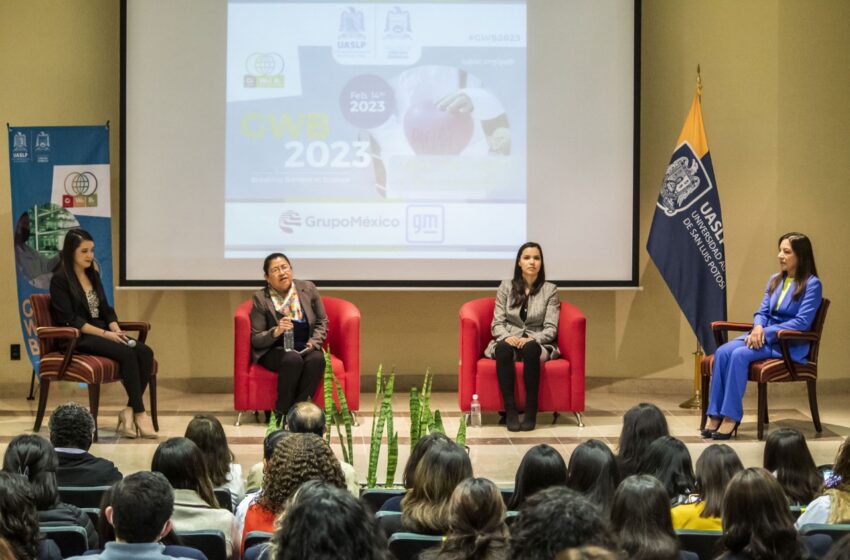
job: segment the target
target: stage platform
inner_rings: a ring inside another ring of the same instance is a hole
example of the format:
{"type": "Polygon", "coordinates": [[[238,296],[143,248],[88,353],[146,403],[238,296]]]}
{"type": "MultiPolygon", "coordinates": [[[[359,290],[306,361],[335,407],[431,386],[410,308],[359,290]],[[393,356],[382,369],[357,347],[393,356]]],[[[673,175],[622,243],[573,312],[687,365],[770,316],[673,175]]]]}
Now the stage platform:
{"type": "MultiPolygon", "coordinates": [[[[698,433],[699,415],[697,410],[682,410],[677,405],[689,395],[626,394],[610,392],[603,389],[589,390],[583,419],[585,427],[579,428],[573,414],[562,414],[553,425],[551,412],[538,415],[538,428],[532,432],[510,433],[497,424],[498,414],[484,414],[484,427],[468,429],[467,444],[476,476],[488,477],[501,485],[510,486],[523,454],[535,444],[546,443],[561,451],[566,461],[576,445],[589,438],[600,438],[616,451],[623,413],[637,402],[652,402],[663,410],[673,435],[683,440],[691,451],[694,461],[710,442],[700,438],[698,433]]],[[[243,413],[241,425],[237,427],[232,394],[192,394],[165,387],[159,389],[159,415],[161,439],[183,435],[188,422],[197,413],[213,413],[223,423],[233,451],[244,472],[261,458],[265,425],[257,424],[252,413],[243,413]]],[[[840,444],[850,433],[850,411],[847,394],[819,394],[823,433],[816,434],[810,419],[804,384],[800,384],[799,395],[771,395],[769,431],[783,427],[798,428],[806,435],[817,464],[831,463],[840,444]]],[[[93,446],[92,452],[114,461],[125,475],[148,468],[158,441],[115,438],[116,414],[126,400],[120,383],[103,387],[100,415],[100,441],[93,446]]],[[[37,403],[25,400],[26,392],[5,391],[0,400],[0,453],[15,435],[31,432],[37,403]]],[[[745,417],[737,439],[730,442],[746,466],[761,466],[763,443],[756,440],[754,385],[745,399],[745,417]]],[[[355,467],[361,481],[365,481],[372,420],[372,394],[364,393],[361,399],[363,410],[358,414],[359,426],[354,429],[355,467]]],[[[399,467],[395,475],[398,482],[409,452],[409,419],[407,394],[394,397],[394,423],[399,435],[399,467]]],[[[456,395],[448,392],[432,394],[432,408],[441,410],[448,435],[456,435],[460,416],[456,395]]],[[[66,401],[88,402],[86,389],[70,383],[52,385],[48,411],[66,401]]],[[[384,447],[379,470],[379,482],[384,479],[386,455],[384,447]]],[[[335,452],[341,456],[335,433],[332,441],[335,452]]],[[[48,438],[46,417],[40,434],[48,438]]]]}

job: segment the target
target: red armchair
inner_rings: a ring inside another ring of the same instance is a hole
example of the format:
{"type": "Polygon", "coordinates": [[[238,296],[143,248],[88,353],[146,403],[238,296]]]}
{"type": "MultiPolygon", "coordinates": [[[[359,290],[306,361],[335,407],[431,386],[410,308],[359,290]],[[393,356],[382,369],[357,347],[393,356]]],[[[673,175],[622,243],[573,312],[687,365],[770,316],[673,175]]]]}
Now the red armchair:
{"type": "MultiPolygon", "coordinates": [[[[321,297],[328,317],[328,335],[323,348],[332,350],[331,361],[334,375],[344,394],[351,411],[358,411],[360,398],[360,312],[353,303],[338,298],[321,297]]],[[[234,314],[235,343],[234,354],[234,409],[239,412],[237,426],[244,410],[273,410],[277,392],[277,378],[276,374],[251,361],[251,339],[250,314],[253,301],[249,300],[239,305],[234,314]]],[[[320,384],[313,399],[316,404],[324,408],[323,385],[320,384]]]]}
{"type": "MultiPolygon", "coordinates": [[[[557,359],[544,362],[541,372],[539,411],[571,412],[575,414],[579,427],[583,426],[581,415],[585,408],[585,362],[586,318],[577,307],[562,301],[561,305],[558,332],[558,345],[562,355],[557,359]]],[[[460,308],[460,354],[458,388],[458,403],[462,411],[469,411],[473,393],[477,394],[483,411],[494,411],[505,410],[496,374],[496,361],[483,356],[484,351],[491,338],[491,325],[494,314],[495,297],[472,300],[460,308]]],[[[520,361],[516,366],[516,401],[520,410],[525,406],[525,394],[523,375],[523,366],[520,361]]]]}

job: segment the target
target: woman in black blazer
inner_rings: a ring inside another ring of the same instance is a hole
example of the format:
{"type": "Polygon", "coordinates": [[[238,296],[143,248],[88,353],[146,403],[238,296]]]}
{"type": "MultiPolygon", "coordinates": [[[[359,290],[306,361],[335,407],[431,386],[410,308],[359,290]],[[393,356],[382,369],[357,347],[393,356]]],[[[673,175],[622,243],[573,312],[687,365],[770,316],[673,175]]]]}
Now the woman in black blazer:
{"type": "Polygon", "coordinates": [[[72,229],[67,232],[60,256],[60,263],[51,280],[50,289],[53,319],[58,325],[74,327],[81,331],[75,348],[83,353],[107,357],[118,362],[122,381],[128,396],[128,406],[119,413],[117,432],[120,436],[131,438],[138,437],[157,438],[150,418],[145,411],[142,396],[149,382],[154,362],[153,351],[141,341],[133,341],[121,330],[116,313],[107,300],[98,271],[94,264],[94,241],[89,233],[81,229],[72,229]]]}
{"type": "Polygon", "coordinates": [[[263,265],[264,275],[267,285],[253,294],[253,305],[250,313],[252,361],[278,374],[277,400],[274,406],[279,419],[286,414],[294,403],[311,399],[323,378],[325,363],[322,347],[328,333],[328,319],[319,292],[312,282],[295,279],[290,261],[283,253],[272,253],[265,258],[263,265]],[[291,348],[284,347],[284,334],[291,339],[291,348]]]}

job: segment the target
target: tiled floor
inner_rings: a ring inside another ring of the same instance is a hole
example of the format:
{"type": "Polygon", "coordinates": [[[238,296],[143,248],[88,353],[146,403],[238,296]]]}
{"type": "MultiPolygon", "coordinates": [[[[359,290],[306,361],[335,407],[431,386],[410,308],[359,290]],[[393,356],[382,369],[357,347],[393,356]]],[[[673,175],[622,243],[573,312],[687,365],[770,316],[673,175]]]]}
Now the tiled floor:
{"type": "MultiPolygon", "coordinates": [[[[599,438],[616,449],[623,412],[638,402],[653,402],[665,412],[672,434],[687,443],[695,460],[708,443],[701,439],[697,431],[699,420],[697,411],[679,409],[678,404],[683,398],[637,394],[612,393],[600,390],[587,393],[583,428],[578,428],[572,414],[563,414],[554,425],[551,414],[540,414],[537,429],[532,432],[510,433],[497,424],[497,414],[484,414],[484,427],[468,429],[467,442],[476,475],[490,478],[502,485],[510,485],[523,454],[533,445],[545,442],[559,449],[566,459],[579,443],[590,438],[599,438]]],[[[236,415],[232,410],[232,394],[188,394],[161,388],[159,394],[160,433],[162,438],[182,435],[188,422],[195,413],[215,413],[223,423],[234,453],[245,470],[260,459],[265,426],[255,422],[252,413],[243,414],[241,427],[234,426],[236,415]]],[[[819,401],[823,432],[816,434],[810,419],[804,390],[798,397],[770,397],[771,428],[794,427],[804,431],[817,464],[831,463],[840,444],[850,433],[850,411],[848,395],[820,395],[819,401]]],[[[115,417],[125,398],[119,383],[103,387],[100,416],[100,442],[93,446],[92,452],[114,461],[125,474],[148,468],[157,441],[119,439],[114,436],[115,417]]],[[[0,400],[0,452],[4,451],[11,437],[32,430],[36,404],[20,396],[6,394],[0,400]]],[[[731,442],[746,466],[760,466],[764,444],[756,440],[754,395],[748,395],[745,405],[745,416],[738,439],[731,442]]],[[[372,416],[369,396],[363,395],[363,410],[359,415],[360,426],[354,428],[355,444],[354,463],[361,479],[365,480],[372,416]]],[[[407,395],[396,395],[394,400],[395,428],[399,435],[399,466],[395,476],[398,481],[409,452],[409,428],[407,395]]],[[[454,393],[432,394],[432,408],[441,410],[447,432],[453,437],[457,432],[460,415],[454,393]]],[[[86,389],[66,383],[52,387],[48,411],[63,401],[88,402],[86,389]]],[[[378,472],[379,483],[384,481],[386,451],[384,447],[378,472]]],[[[40,433],[47,438],[47,417],[40,433]]],[[[334,434],[333,445],[339,456],[338,440],[334,434]]]]}

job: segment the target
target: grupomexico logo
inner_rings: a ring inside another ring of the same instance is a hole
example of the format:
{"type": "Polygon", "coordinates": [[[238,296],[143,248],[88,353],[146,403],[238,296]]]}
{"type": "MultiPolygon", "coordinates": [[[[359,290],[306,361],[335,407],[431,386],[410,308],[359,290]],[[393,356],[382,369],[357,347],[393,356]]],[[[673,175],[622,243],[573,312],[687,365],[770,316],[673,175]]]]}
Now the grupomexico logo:
{"type": "Polygon", "coordinates": [[[285,87],[285,80],[283,72],[285,65],[283,57],[278,52],[268,52],[266,53],[253,53],[246,58],[245,66],[246,72],[243,82],[244,88],[270,88],[281,89],[285,87]]]}
{"type": "Polygon", "coordinates": [[[668,167],[663,181],[657,206],[662,209],[667,216],[671,217],[687,209],[713,188],[701,161],[697,158],[689,144],[685,143],[674,153],[674,158],[668,167]]]}
{"type": "Polygon", "coordinates": [[[90,171],[78,172],[75,171],[68,174],[64,180],[64,187],[65,193],[62,198],[62,204],[63,208],[90,208],[97,207],[97,197],[98,181],[96,175],[90,171]]]}
{"type": "Polygon", "coordinates": [[[288,211],[280,215],[278,223],[281,230],[285,233],[294,233],[294,226],[301,226],[301,216],[295,211],[288,211]]]}
{"type": "Polygon", "coordinates": [[[28,161],[30,155],[26,135],[22,132],[16,132],[13,138],[12,161],[22,161],[20,162],[28,161]]]}

